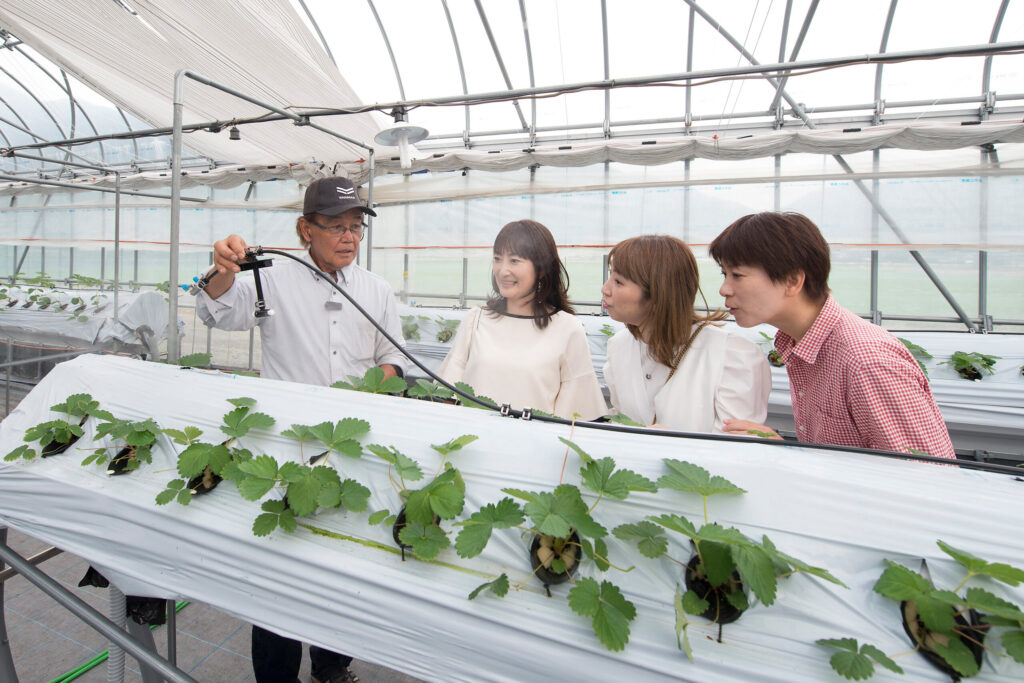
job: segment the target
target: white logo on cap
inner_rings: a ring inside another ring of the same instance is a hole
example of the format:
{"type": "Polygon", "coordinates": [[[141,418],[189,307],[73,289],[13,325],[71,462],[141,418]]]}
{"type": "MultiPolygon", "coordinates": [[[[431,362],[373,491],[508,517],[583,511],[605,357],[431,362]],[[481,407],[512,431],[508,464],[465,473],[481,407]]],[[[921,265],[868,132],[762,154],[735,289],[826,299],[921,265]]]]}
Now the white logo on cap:
{"type": "Polygon", "coordinates": [[[345,188],[337,185],[336,189],[339,195],[339,196],[344,197],[350,196],[354,194],[354,188],[345,188]]]}

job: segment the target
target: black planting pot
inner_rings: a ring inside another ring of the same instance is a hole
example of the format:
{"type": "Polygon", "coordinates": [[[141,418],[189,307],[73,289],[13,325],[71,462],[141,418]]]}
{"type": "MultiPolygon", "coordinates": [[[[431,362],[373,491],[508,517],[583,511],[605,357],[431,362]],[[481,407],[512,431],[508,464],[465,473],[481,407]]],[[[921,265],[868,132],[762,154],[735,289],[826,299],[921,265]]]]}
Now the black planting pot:
{"type": "Polygon", "coordinates": [[[207,466],[202,473],[191,478],[186,484],[186,489],[192,491],[193,495],[202,495],[211,492],[222,481],[222,477],[213,472],[211,468],[207,466]]]}
{"type": "MultiPolygon", "coordinates": [[[[955,681],[959,681],[962,676],[945,661],[936,651],[922,643],[931,632],[917,615],[916,607],[912,601],[901,601],[900,606],[903,628],[913,644],[919,647],[920,653],[934,666],[948,675],[955,681]]],[[[955,615],[954,620],[957,625],[957,630],[970,636],[966,638],[961,635],[957,636],[971,653],[980,668],[984,651],[982,644],[988,630],[987,626],[981,623],[979,613],[972,609],[967,612],[969,619],[961,615],[955,615]]]]}
{"type": "Polygon", "coordinates": [[[530,556],[531,566],[535,574],[542,582],[550,598],[549,586],[563,583],[569,580],[576,572],[582,559],[582,549],[578,533],[573,530],[564,546],[561,555],[551,547],[556,559],[562,559],[571,563],[565,572],[557,573],[544,566],[544,562],[540,559],[539,554],[542,544],[542,538],[552,539],[551,536],[534,535],[530,548],[530,556]]]}
{"type": "Polygon", "coordinates": [[[738,609],[727,600],[726,594],[744,590],[744,586],[737,571],[733,571],[729,580],[721,586],[713,586],[706,578],[699,575],[697,569],[700,563],[700,557],[695,553],[687,563],[684,579],[687,588],[709,603],[709,608],[699,616],[721,625],[734,622],[742,615],[743,611],[738,609]]]}
{"type": "MultiPolygon", "coordinates": [[[[412,548],[400,540],[400,533],[407,523],[406,518],[406,507],[403,505],[397,516],[392,529],[393,538],[396,544],[400,549],[402,553],[402,560],[405,561],[405,551],[412,548]]],[[[432,524],[439,527],[441,519],[436,513],[433,518],[432,524]]]]}
{"type": "Polygon", "coordinates": [[[133,447],[129,446],[125,446],[112,458],[108,466],[107,475],[120,475],[127,474],[134,470],[128,470],[128,466],[131,461],[135,451],[133,447]]]}

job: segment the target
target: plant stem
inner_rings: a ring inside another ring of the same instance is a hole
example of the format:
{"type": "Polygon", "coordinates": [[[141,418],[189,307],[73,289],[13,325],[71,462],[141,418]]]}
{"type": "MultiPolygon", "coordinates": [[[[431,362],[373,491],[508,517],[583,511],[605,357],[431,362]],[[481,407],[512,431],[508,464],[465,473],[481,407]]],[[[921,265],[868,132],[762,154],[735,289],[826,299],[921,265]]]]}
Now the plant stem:
{"type": "Polygon", "coordinates": [[[708,524],[709,520],[708,521],[707,504],[707,496],[702,494],[703,508],[705,524],[708,524]]]}
{"type": "Polygon", "coordinates": [[[594,503],[588,510],[588,514],[592,513],[598,504],[602,499],[603,497],[603,493],[599,495],[597,499],[594,503]]]}
{"type": "MultiPolygon", "coordinates": [[[[569,447],[567,444],[564,458],[559,480],[559,485],[561,485],[563,481],[564,474],[569,452],[569,447]]],[[[569,440],[571,441],[573,437],[576,418],[574,413],[570,429],[570,433],[569,440]]]]}
{"type": "Polygon", "coordinates": [[[685,567],[687,566],[687,563],[679,560],[671,556],[666,552],[662,556],[668,559],[673,562],[685,567]]]}

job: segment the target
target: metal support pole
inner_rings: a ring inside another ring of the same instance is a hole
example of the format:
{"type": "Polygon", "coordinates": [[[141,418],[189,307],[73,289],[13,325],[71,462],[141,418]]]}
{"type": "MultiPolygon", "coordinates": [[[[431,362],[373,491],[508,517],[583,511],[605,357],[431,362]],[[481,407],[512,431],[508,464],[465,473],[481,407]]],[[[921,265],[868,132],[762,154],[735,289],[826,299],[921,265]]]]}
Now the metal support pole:
{"type": "Polygon", "coordinates": [[[255,330],[250,328],[249,332],[248,351],[248,362],[247,369],[250,371],[254,370],[254,342],[255,330]]]}
{"type": "Polygon", "coordinates": [[[158,656],[147,650],[92,607],[80,600],[53,579],[27,562],[6,545],[6,539],[0,538],[0,557],[17,570],[21,575],[80,619],[136,658],[141,664],[151,667],[172,683],[199,683],[185,673],[174,667],[158,656]]]}
{"type": "Polygon", "coordinates": [[[171,665],[176,666],[177,655],[176,622],[176,601],[170,598],[167,602],[167,615],[166,619],[167,637],[167,659],[171,665]]]}
{"type": "MultiPolygon", "coordinates": [[[[118,323],[119,310],[120,264],[120,211],[121,189],[121,173],[115,171],[115,208],[114,231],[114,268],[113,279],[114,283],[113,298],[113,319],[115,324],[118,323]]],[[[173,328],[168,327],[168,338],[170,338],[170,330],[173,328]]],[[[173,291],[173,288],[169,288],[169,293],[173,291]]]]}
{"type": "MultiPolygon", "coordinates": [[[[988,249],[981,249],[979,253],[978,276],[978,313],[982,322],[981,330],[986,333],[991,331],[991,319],[988,314],[987,306],[988,260],[988,249]]],[[[983,245],[987,242],[989,211],[989,186],[988,179],[982,175],[980,179],[979,196],[979,215],[978,238],[979,243],[983,245]]],[[[981,149],[981,162],[986,165],[990,160],[988,150],[981,149]]]]}
{"type": "Polygon", "coordinates": [[[181,173],[183,98],[185,69],[177,71],[174,82],[172,149],[172,168],[171,207],[169,245],[169,269],[167,343],[167,362],[174,365],[180,357],[180,341],[177,334],[178,304],[177,287],[178,281],[181,197],[181,173]]]}
{"type": "MultiPolygon", "coordinates": [[[[882,318],[878,303],[879,279],[879,253],[878,249],[872,249],[870,255],[870,307],[871,321],[877,325],[882,325],[882,318]]],[[[871,244],[877,244],[879,237],[879,214],[872,205],[871,212],[871,244]]],[[[875,149],[873,153],[873,171],[877,172],[880,164],[880,150],[875,149]]],[[[873,191],[877,197],[881,185],[876,178],[873,182],[873,191]]]]}
{"type": "Polygon", "coordinates": [[[13,339],[8,337],[7,341],[6,364],[5,399],[5,416],[10,413],[10,398],[11,376],[11,369],[13,361],[13,339]]]}
{"type": "MultiPolygon", "coordinates": [[[[4,583],[0,581],[0,681],[17,683],[18,679],[14,664],[6,629],[4,614],[4,583]]],[[[6,545],[8,528],[0,526],[0,545],[6,545]]],[[[0,558],[0,570],[4,569],[4,562],[0,558]]]]}

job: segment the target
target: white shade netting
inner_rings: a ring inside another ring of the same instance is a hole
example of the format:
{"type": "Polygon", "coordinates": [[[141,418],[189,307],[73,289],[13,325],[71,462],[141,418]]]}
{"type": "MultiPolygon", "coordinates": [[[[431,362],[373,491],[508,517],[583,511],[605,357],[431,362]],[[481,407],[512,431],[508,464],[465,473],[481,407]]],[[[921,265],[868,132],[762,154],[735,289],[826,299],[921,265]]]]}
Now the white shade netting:
{"type": "MultiPolygon", "coordinates": [[[[503,497],[502,487],[548,492],[558,484],[565,461],[564,482],[578,484],[580,458],[557,440],[569,436],[590,454],[654,479],[666,472],[663,457],[692,461],[748,490],[745,495],[712,497],[709,518],[758,539],[766,533],[782,551],[832,571],[849,589],[800,575],[782,579],[774,606],[757,604],[719,634],[718,626],[691,626],[694,664],[677,648],[673,596],[682,573],[674,562],[643,558],[634,547],[609,536],[609,556],[616,565],[633,571],[600,573],[586,561],[577,576],[613,581],[637,608],[628,644],[622,652],[608,652],[596,639],[589,623],[566,605],[567,585],[553,587],[550,599],[530,573],[524,542],[516,530],[497,531],[482,555],[468,561],[445,549],[433,563],[399,557],[388,527],[367,525],[367,514],[335,510],[300,519],[298,531],[255,538],[250,530],[260,506],[242,499],[230,481],[186,506],[155,506],[154,498],[174,476],[177,445],[160,436],[152,463],[127,476],[108,477],[101,468],[79,466],[93,436],[90,419],[81,443],[62,456],[0,464],[0,522],[87,559],[127,593],[194,599],[278,632],[431,680],[532,680],[551,675],[598,680],[823,680],[831,677],[827,651],[813,643],[818,638],[853,637],[893,654],[910,649],[895,603],[871,592],[887,558],[919,571],[923,559],[936,586],[952,588],[964,577],[964,569],[935,546],[938,539],[992,561],[1024,566],[1024,540],[1017,527],[1024,510],[1019,481],[1009,476],[845,452],[774,445],[601,431],[510,419],[468,408],[171,367],[119,358],[84,356],[56,367],[0,426],[0,452],[12,451],[30,426],[57,416],[48,409],[74,392],[88,392],[116,417],[155,420],[163,427],[197,426],[210,442],[220,441],[219,418],[232,408],[225,399],[250,396],[277,424],[242,436],[239,445],[283,462],[300,459],[297,443],[279,434],[290,425],[357,417],[372,425],[361,443],[391,445],[420,463],[429,478],[441,461],[429,446],[471,433],[480,438],[449,457],[465,480],[466,505],[458,520],[503,497]],[[520,588],[500,599],[488,594],[469,602],[469,591],[504,572],[520,588]]],[[[678,513],[699,524],[704,516],[700,496],[666,490],[599,502],[593,516],[608,528],[664,513],[678,513]]],[[[360,460],[331,455],[334,466],[370,489],[369,511],[399,508],[398,494],[388,482],[388,465],[365,451],[360,460]]],[[[912,679],[939,680],[947,678],[917,655],[898,659],[912,679]]],[[[1020,675],[1020,665],[987,655],[980,681],[1020,675]]],[[[1024,591],[978,578],[978,584],[1008,600],[1024,600],[1024,591]]],[[[691,554],[685,537],[671,538],[669,552],[684,560],[691,554]]]]}

